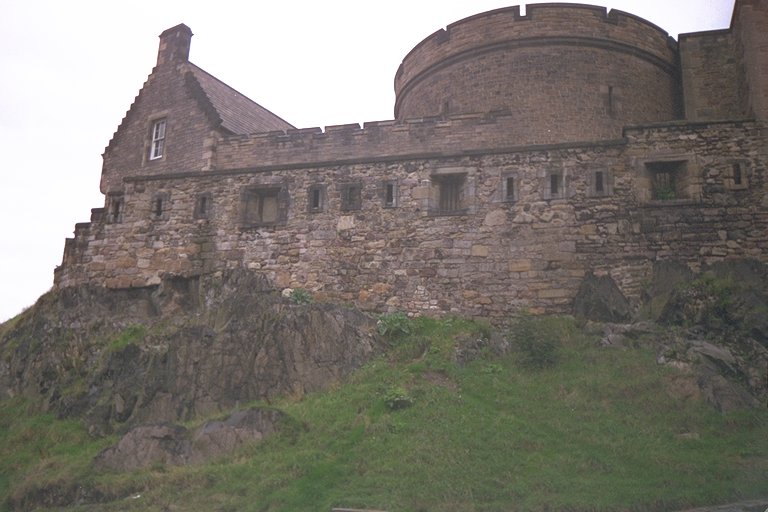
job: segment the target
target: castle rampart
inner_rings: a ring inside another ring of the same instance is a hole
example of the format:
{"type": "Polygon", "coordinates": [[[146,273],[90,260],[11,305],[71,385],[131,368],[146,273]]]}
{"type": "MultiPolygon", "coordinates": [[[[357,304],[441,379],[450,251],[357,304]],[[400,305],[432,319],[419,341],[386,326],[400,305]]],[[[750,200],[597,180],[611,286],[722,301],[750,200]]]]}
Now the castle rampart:
{"type": "Polygon", "coordinates": [[[322,166],[270,167],[128,179],[124,218],[114,224],[100,211],[91,224],[78,225],[76,236],[67,246],[78,247],[57,278],[60,287],[92,279],[117,288],[154,284],[165,274],[193,275],[233,268],[249,268],[265,272],[278,287],[305,287],[320,297],[351,302],[375,310],[402,309],[501,317],[522,306],[538,311],[567,311],[583,277],[589,272],[612,276],[624,294],[636,302],[653,260],[675,258],[694,267],[728,258],[762,257],[768,249],[764,227],[768,221],[765,198],[765,151],[759,135],[766,126],[753,123],[675,124],[626,129],[626,140],[603,146],[567,145],[522,148],[492,154],[429,156],[322,166]],[[655,162],[682,162],[677,172],[690,174],[694,183],[680,190],[678,200],[656,200],[645,191],[652,186],[647,175],[655,162]],[[286,216],[260,225],[246,218],[247,194],[273,189],[282,191],[274,196],[285,203],[286,216]],[[442,178],[457,175],[462,181],[462,208],[455,212],[440,212],[437,201],[442,178]],[[204,218],[195,214],[201,197],[215,198],[204,218]],[[359,185],[360,204],[345,204],[345,191],[359,185]],[[316,186],[322,191],[322,205],[313,211],[310,197],[316,186]],[[744,186],[732,184],[733,164],[741,165],[744,186]],[[550,188],[553,175],[562,180],[562,192],[553,195],[550,188]],[[386,184],[396,186],[396,201],[387,205],[386,184]],[[166,197],[168,210],[154,212],[156,197],[166,197]],[[603,181],[603,191],[597,191],[597,172],[603,181]],[[514,192],[504,191],[510,177],[514,192]]]}

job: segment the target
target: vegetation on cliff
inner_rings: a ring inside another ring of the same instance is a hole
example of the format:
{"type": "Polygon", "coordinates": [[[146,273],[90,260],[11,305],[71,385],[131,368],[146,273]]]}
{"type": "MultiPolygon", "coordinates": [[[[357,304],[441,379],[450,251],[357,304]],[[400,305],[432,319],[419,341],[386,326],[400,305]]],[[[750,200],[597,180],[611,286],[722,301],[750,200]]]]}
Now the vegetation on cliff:
{"type": "Polygon", "coordinates": [[[409,319],[384,317],[378,328],[390,339],[391,349],[353,374],[344,385],[304,396],[286,395],[270,404],[292,419],[292,426],[231,456],[203,464],[175,467],[160,465],[133,472],[95,471],[90,460],[120,436],[91,439],[78,421],[42,413],[22,398],[0,401],[0,492],[7,496],[1,507],[13,510],[66,506],[71,510],[329,510],[334,506],[399,510],[659,510],[766,495],[768,486],[768,412],[764,407],[721,414],[702,399],[686,370],[657,364],[653,343],[641,336],[630,346],[600,346],[600,331],[567,318],[525,319],[515,327],[527,337],[551,341],[546,350],[519,343],[513,332],[502,338],[484,324],[460,320],[409,319]]]}

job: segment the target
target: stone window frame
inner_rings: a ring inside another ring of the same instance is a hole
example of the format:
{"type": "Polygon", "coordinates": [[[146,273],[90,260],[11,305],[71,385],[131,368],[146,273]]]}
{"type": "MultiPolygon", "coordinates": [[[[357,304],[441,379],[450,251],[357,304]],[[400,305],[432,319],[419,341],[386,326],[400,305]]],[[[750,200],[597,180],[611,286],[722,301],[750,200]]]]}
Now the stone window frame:
{"type": "Polygon", "coordinates": [[[166,153],[168,120],[166,115],[163,114],[150,119],[149,146],[149,151],[148,156],[150,161],[163,160],[166,153]]]}
{"type": "Polygon", "coordinates": [[[107,194],[106,209],[106,222],[109,224],[118,224],[123,222],[125,203],[124,193],[111,192],[107,194]]]}
{"type": "Polygon", "coordinates": [[[732,160],[728,162],[728,169],[724,181],[725,187],[729,190],[745,190],[749,188],[748,161],[744,160],[732,160]]]}
{"type": "Polygon", "coordinates": [[[608,168],[597,168],[590,171],[588,175],[588,197],[605,197],[613,195],[613,173],[608,168]],[[599,184],[602,184],[602,190],[600,190],[599,184]]]}
{"type": "Polygon", "coordinates": [[[347,183],[343,183],[338,186],[338,189],[340,197],[340,211],[356,211],[362,209],[362,200],[363,182],[349,182],[347,183]]]}
{"type": "Polygon", "coordinates": [[[288,208],[290,200],[287,188],[283,183],[264,183],[244,186],[241,191],[240,206],[240,216],[241,228],[245,229],[277,226],[287,224],[288,208]],[[271,198],[274,197],[276,202],[276,213],[274,219],[268,220],[263,219],[263,209],[266,198],[271,198]],[[248,210],[253,205],[260,211],[254,212],[248,210]]]}
{"type": "Polygon", "coordinates": [[[564,170],[550,170],[545,173],[544,180],[542,187],[542,199],[549,200],[566,199],[569,195],[569,187],[570,181],[567,172],[564,170]]]}
{"type": "Polygon", "coordinates": [[[635,189],[640,204],[661,205],[669,205],[690,204],[700,202],[702,195],[702,178],[697,159],[694,154],[682,153],[651,155],[650,157],[638,160],[636,164],[637,173],[635,189]]]}
{"type": "Polygon", "coordinates": [[[520,179],[518,173],[514,172],[506,172],[501,174],[501,201],[511,203],[519,201],[520,185],[520,179]],[[512,190],[510,192],[510,182],[512,186],[512,190]]]}
{"type": "Polygon", "coordinates": [[[213,198],[211,193],[203,193],[196,196],[193,212],[193,219],[208,219],[212,217],[213,203],[213,198]]]}
{"type": "Polygon", "coordinates": [[[153,194],[150,206],[150,216],[153,221],[161,221],[168,220],[170,216],[170,193],[165,191],[161,191],[153,194]]]}
{"type": "Polygon", "coordinates": [[[387,180],[383,182],[382,187],[382,203],[384,208],[396,208],[399,204],[399,187],[398,180],[387,180]]]}
{"type": "Polygon", "coordinates": [[[319,213],[326,210],[327,202],[327,189],[325,185],[317,183],[310,185],[307,189],[307,211],[310,213],[319,213]]]}

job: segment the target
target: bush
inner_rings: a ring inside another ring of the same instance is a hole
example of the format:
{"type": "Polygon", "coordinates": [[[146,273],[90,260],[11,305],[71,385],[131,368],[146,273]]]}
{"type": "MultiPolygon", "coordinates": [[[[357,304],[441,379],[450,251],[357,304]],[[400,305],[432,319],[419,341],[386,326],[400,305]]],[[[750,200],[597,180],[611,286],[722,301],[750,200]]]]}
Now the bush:
{"type": "Polygon", "coordinates": [[[389,314],[384,314],[379,317],[377,324],[377,332],[381,335],[391,339],[397,339],[411,334],[413,330],[412,320],[403,312],[397,312],[389,314]]]}
{"type": "Polygon", "coordinates": [[[520,356],[520,363],[525,367],[535,369],[542,369],[554,366],[557,362],[560,343],[557,337],[546,324],[546,319],[537,319],[526,313],[517,318],[513,325],[510,337],[514,342],[520,356]]]}
{"type": "Polygon", "coordinates": [[[290,299],[291,303],[299,305],[303,305],[312,303],[312,297],[310,293],[306,289],[300,288],[295,288],[290,294],[290,299]]]}

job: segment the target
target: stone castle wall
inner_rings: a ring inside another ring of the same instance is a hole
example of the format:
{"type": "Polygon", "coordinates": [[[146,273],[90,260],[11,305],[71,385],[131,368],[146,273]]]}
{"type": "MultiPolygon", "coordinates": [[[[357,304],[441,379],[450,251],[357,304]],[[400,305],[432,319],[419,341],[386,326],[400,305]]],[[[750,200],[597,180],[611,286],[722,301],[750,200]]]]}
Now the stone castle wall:
{"type": "Polygon", "coordinates": [[[764,260],[768,253],[765,149],[760,131],[767,127],[754,123],[715,123],[694,125],[676,124],[626,130],[626,140],[600,146],[587,145],[523,147],[493,154],[463,155],[459,152],[422,158],[398,158],[285,168],[268,165],[224,171],[126,179],[124,218],[115,224],[99,209],[91,223],[79,225],[74,239],[70,241],[56,281],[60,287],[93,280],[117,288],[154,284],[165,274],[190,275],[233,268],[250,268],[265,272],[277,287],[302,287],[328,299],[352,302],[367,309],[448,312],[499,318],[525,307],[536,311],[567,312],[586,273],[611,275],[625,294],[636,301],[654,260],[676,258],[694,267],[728,258],[751,257],[764,260]],[[702,177],[673,200],[653,200],[647,195],[649,162],[686,161],[689,175],[702,177]],[[271,226],[250,226],[244,217],[244,193],[256,187],[280,187],[287,215],[271,226]],[[462,212],[435,212],[439,183],[444,176],[462,176],[462,212]],[[360,185],[360,203],[344,210],[344,190],[360,185]],[[562,195],[551,198],[551,174],[562,176],[562,195]],[[311,210],[311,189],[322,189],[323,207],[311,210]],[[386,204],[386,184],[396,185],[396,204],[386,204]],[[201,197],[209,198],[206,218],[195,214],[201,197]],[[744,172],[740,185],[731,183],[735,163],[744,172]],[[157,197],[163,197],[168,208],[159,215],[154,211],[157,197]],[[603,172],[604,191],[595,191],[596,172],[603,172]],[[516,190],[510,197],[504,189],[510,177],[516,190]]]}
{"type": "Polygon", "coordinates": [[[738,0],[731,29],[683,35],[679,47],[659,28],[632,15],[591,6],[554,4],[530,6],[525,17],[515,8],[492,11],[459,21],[425,39],[407,55],[396,76],[396,120],[234,136],[189,70],[201,71],[188,62],[190,29],[175,47],[162,37],[158,63],[105,152],[102,178],[105,206],[92,211],[91,222],[78,224],[53,279],[57,288],[89,283],[118,288],[153,286],[165,275],[192,276],[242,267],[265,273],[276,287],[304,287],[320,298],[349,302],[370,310],[451,313],[500,319],[524,308],[537,312],[569,312],[583,279],[591,274],[611,277],[623,294],[636,306],[655,261],[675,259],[694,269],[725,259],[746,258],[768,261],[768,145],[766,141],[766,38],[759,28],[768,17],[765,0],[738,0]],[[152,121],[162,117],[168,121],[166,154],[159,160],[147,160],[152,121]]]}

